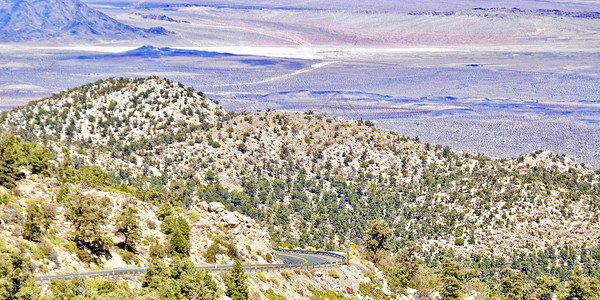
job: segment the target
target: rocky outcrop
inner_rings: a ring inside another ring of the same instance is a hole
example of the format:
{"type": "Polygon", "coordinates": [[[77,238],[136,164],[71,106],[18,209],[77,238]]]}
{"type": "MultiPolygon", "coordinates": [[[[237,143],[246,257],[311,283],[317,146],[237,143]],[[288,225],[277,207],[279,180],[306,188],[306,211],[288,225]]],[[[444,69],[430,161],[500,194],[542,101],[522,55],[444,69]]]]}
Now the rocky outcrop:
{"type": "Polygon", "coordinates": [[[225,210],[225,206],[221,203],[217,202],[211,202],[208,206],[208,211],[213,212],[217,212],[217,213],[221,212],[225,210]]]}
{"type": "MultiPolygon", "coordinates": [[[[193,240],[192,240],[190,252],[199,252],[204,253],[208,247],[214,243],[213,237],[217,237],[220,234],[222,238],[229,240],[229,242],[235,245],[239,256],[244,261],[267,263],[266,257],[268,253],[275,258],[275,253],[273,252],[268,232],[263,228],[257,225],[256,220],[236,212],[231,212],[226,210],[223,204],[215,202],[209,204],[203,201],[193,207],[191,211],[199,216],[200,220],[194,223],[192,227],[193,240]]],[[[232,258],[222,254],[217,254],[217,261],[222,262],[233,262],[232,258]]]]}

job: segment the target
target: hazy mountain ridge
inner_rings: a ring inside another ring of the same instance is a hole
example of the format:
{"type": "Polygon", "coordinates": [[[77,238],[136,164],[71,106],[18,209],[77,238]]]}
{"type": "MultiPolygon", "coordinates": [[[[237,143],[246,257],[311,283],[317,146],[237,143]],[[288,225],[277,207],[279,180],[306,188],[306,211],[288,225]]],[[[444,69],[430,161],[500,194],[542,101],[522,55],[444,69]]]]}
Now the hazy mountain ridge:
{"type": "Polygon", "coordinates": [[[171,34],[167,30],[161,27],[146,29],[134,27],[121,23],[101,12],[91,8],[79,0],[3,0],[0,4],[0,41],[7,42],[20,42],[57,40],[68,41],[102,41],[134,39],[171,34]]]}
{"type": "Polygon", "coordinates": [[[135,57],[153,58],[182,56],[199,57],[233,56],[237,56],[229,53],[223,53],[207,51],[188,50],[166,47],[155,47],[150,45],[146,45],[135,49],[121,53],[111,54],[102,54],[78,56],[77,59],[95,59],[112,58],[135,57]]]}
{"type": "Polygon", "coordinates": [[[515,8],[504,8],[500,7],[498,8],[474,8],[470,10],[428,11],[416,11],[407,13],[410,15],[443,15],[447,16],[458,15],[463,15],[485,17],[507,17],[513,15],[544,16],[575,18],[592,19],[600,19],[600,12],[586,11],[579,12],[575,11],[569,11],[554,9],[522,9],[514,7],[515,8]]]}

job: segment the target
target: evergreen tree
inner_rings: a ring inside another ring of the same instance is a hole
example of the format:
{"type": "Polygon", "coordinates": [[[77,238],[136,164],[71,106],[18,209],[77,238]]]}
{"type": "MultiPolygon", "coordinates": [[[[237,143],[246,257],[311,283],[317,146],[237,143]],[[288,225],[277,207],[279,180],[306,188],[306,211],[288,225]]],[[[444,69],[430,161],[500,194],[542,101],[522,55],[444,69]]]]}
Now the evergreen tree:
{"type": "Polygon", "coordinates": [[[371,226],[367,233],[367,238],[365,244],[366,249],[374,262],[380,261],[382,257],[389,249],[388,240],[392,233],[392,232],[389,226],[385,221],[381,220],[375,220],[371,222],[371,226]]]}
{"type": "Polygon", "coordinates": [[[567,300],[574,300],[595,299],[600,293],[598,286],[598,281],[594,278],[585,278],[579,268],[575,268],[573,273],[570,278],[567,284],[566,291],[567,294],[566,297],[567,300]]]}
{"type": "Polygon", "coordinates": [[[170,204],[165,202],[165,203],[162,204],[160,208],[156,213],[156,218],[157,216],[158,220],[163,221],[168,217],[172,216],[173,215],[173,211],[171,206],[170,204]]]}
{"type": "Polygon", "coordinates": [[[139,238],[141,233],[141,229],[138,223],[138,211],[137,207],[129,206],[121,211],[115,220],[117,227],[117,232],[123,234],[124,238],[124,247],[126,250],[129,249],[133,251],[135,248],[135,241],[139,238]]]}
{"type": "Polygon", "coordinates": [[[225,283],[227,288],[226,293],[232,300],[245,300],[249,298],[249,294],[248,287],[246,283],[247,275],[240,261],[236,261],[230,273],[226,276],[225,283]]]}
{"type": "Polygon", "coordinates": [[[459,265],[455,262],[449,259],[445,259],[442,264],[441,270],[441,274],[442,288],[440,294],[444,300],[448,300],[461,299],[462,295],[463,285],[463,280],[461,270],[459,265]]]}
{"type": "Polygon", "coordinates": [[[39,293],[42,291],[37,287],[32,271],[32,266],[31,261],[22,254],[16,252],[14,253],[0,255],[0,298],[8,300],[32,300],[40,298],[39,293]]]}
{"type": "Polygon", "coordinates": [[[33,241],[40,241],[43,233],[42,229],[47,230],[56,215],[56,211],[54,205],[49,203],[43,204],[39,201],[30,200],[26,208],[27,216],[23,226],[24,230],[23,237],[26,239],[33,241]]]}
{"type": "Polygon", "coordinates": [[[211,275],[205,271],[201,271],[195,268],[193,262],[188,258],[181,258],[175,257],[171,262],[169,267],[162,260],[158,259],[152,260],[142,281],[142,285],[149,294],[147,298],[152,299],[174,300],[185,299],[214,300],[218,298],[218,288],[211,275]]]}
{"type": "Polygon", "coordinates": [[[182,217],[177,217],[175,220],[173,229],[171,231],[170,243],[171,247],[175,252],[180,254],[184,254],[188,252],[188,248],[189,240],[191,235],[191,231],[189,226],[186,220],[182,217]]]}
{"type": "Polygon", "coordinates": [[[15,181],[25,178],[24,173],[20,172],[19,168],[23,166],[29,167],[32,173],[37,174],[49,175],[50,161],[49,151],[46,147],[33,143],[28,143],[22,142],[20,138],[12,134],[0,134],[0,185],[10,188],[15,187],[15,181]]]}
{"type": "Polygon", "coordinates": [[[524,282],[523,281],[523,277],[521,273],[517,273],[509,269],[503,270],[501,275],[500,292],[505,295],[509,299],[517,299],[519,300],[530,299],[530,296],[524,282]]]}
{"type": "Polygon", "coordinates": [[[557,290],[560,283],[559,279],[555,277],[549,276],[541,276],[536,278],[537,290],[537,294],[540,300],[551,300],[553,295],[557,290]]]}
{"type": "Polygon", "coordinates": [[[42,230],[40,224],[41,220],[43,217],[43,213],[41,208],[38,203],[30,202],[27,207],[27,217],[23,227],[24,230],[23,235],[24,238],[31,241],[40,241],[42,236],[42,230]]]}
{"type": "Polygon", "coordinates": [[[106,251],[106,246],[112,242],[109,238],[105,236],[101,227],[107,223],[108,212],[104,204],[90,196],[83,196],[78,194],[69,198],[66,217],[73,229],[73,238],[77,243],[80,249],[86,247],[96,254],[106,251]]]}

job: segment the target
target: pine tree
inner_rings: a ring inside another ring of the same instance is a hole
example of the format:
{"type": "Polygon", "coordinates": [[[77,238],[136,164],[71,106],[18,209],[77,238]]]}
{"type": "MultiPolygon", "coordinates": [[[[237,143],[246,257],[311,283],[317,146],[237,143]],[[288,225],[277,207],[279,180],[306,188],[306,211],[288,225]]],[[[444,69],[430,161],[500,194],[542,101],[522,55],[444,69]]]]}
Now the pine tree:
{"type": "Polygon", "coordinates": [[[192,261],[188,258],[182,258],[175,257],[171,262],[169,267],[162,260],[158,259],[152,260],[142,281],[142,286],[153,294],[147,299],[160,299],[171,300],[188,299],[211,300],[218,298],[218,288],[211,275],[207,272],[196,269],[192,261]]]}
{"type": "Polygon", "coordinates": [[[595,299],[600,293],[597,280],[593,278],[585,278],[579,268],[575,268],[573,273],[570,278],[567,284],[566,290],[567,294],[566,299],[569,300],[574,300],[595,299]]]}
{"type": "Polygon", "coordinates": [[[537,290],[537,294],[540,300],[551,300],[553,295],[559,287],[560,281],[558,278],[550,276],[541,276],[536,278],[537,290]]]}
{"type": "Polygon", "coordinates": [[[501,278],[500,291],[509,299],[529,299],[528,291],[523,281],[523,277],[521,273],[517,273],[509,269],[502,270],[501,278]]]}
{"type": "Polygon", "coordinates": [[[42,234],[42,230],[40,226],[40,221],[43,217],[42,208],[36,203],[30,202],[27,207],[27,217],[23,227],[24,230],[23,235],[24,238],[31,241],[40,241],[42,234]]]}
{"type": "Polygon", "coordinates": [[[225,283],[227,288],[226,293],[232,300],[245,300],[249,298],[249,294],[248,287],[246,283],[247,275],[240,261],[236,261],[231,271],[226,278],[225,283]]]}
{"type": "Polygon", "coordinates": [[[461,299],[462,295],[463,286],[461,270],[459,265],[455,262],[448,259],[445,259],[442,264],[441,273],[442,289],[440,293],[443,299],[446,300],[461,299]]]}
{"type": "Polygon", "coordinates": [[[135,241],[140,237],[141,231],[140,227],[138,223],[138,209],[133,206],[129,206],[121,211],[115,220],[117,227],[117,232],[123,234],[125,239],[124,243],[124,247],[127,251],[129,249],[131,250],[135,250],[135,241]]]}
{"type": "Polygon", "coordinates": [[[84,247],[91,249],[93,253],[103,252],[108,244],[113,242],[109,238],[105,236],[101,227],[107,223],[108,212],[104,204],[96,200],[93,197],[87,196],[76,195],[69,198],[66,217],[73,229],[73,238],[81,249],[84,247]]]}
{"type": "Polygon", "coordinates": [[[21,253],[11,253],[7,255],[5,254],[0,256],[0,298],[8,300],[30,300],[39,299],[40,290],[35,283],[34,277],[32,273],[32,265],[30,260],[21,253]]]}
{"type": "Polygon", "coordinates": [[[43,233],[42,229],[47,230],[55,217],[56,213],[55,207],[51,204],[43,204],[39,201],[32,200],[28,203],[27,210],[27,215],[26,220],[23,226],[24,230],[23,237],[26,239],[33,241],[40,241],[43,233]]]}
{"type": "Polygon", "coordinates": [[[388,240],[392,233],[392,232],[389,226],[385,221],[381,220],[375,220],[371,222],[371,228],[367,232],[367,239],[365,243],[366,250],[368,251],[371,256],[373,261],[376,262],[380,260],[385,252],[389,250],[388,240]]]}
{"type": "Polygon", "coordinates": [[[170,244],[172,249],[176,252],[180,254],[184,254],[188,252],[188,247],[191,231],[189,226],[186,220],[182,217],[177,217],[173,223],[173,228],[171,231],[170,244]]]}
{"type": "Polygon", "coordinates": [[[12,134],[0,134],[0,185],[10,188],[15,187],[15,181],[24,178],[24,174],[19,171],[19,167],[24,166],[29,167],[34,174],[41,174],[45,175],[49,174],[50,160],[49,150],[45,147],[38,144],[22,142],[20,138],[12,134]]]}

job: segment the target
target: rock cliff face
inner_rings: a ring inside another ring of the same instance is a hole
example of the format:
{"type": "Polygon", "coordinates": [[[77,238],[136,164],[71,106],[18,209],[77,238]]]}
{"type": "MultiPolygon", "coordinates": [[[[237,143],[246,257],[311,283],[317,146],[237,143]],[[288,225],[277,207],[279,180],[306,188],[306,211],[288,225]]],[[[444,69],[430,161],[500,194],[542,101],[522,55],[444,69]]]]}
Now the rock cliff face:
{"type": "MultiPolygon", "coordinates": [[[[0,238],[4,247],[10,248],[25,247],[31,251],[37,274],[52,274],[69,273],[87,270],[95,267],[80,260],[76,255],[74,245],[70,237],[71,225],[65,216],[66,212],[65,203],[56,199],[59,192],[58,179],[38,177],[34,175],[18,182],[10,195],[6,189],[2,191],[8,199],[6,204],[0,206],[0,238]],[[52,207],[56,212],[49,227],[47,237],[40,243],[29,242],[23,238],[23,224],[27,217],[26,210],[28,205],[37,200],[52,207]]],[[[205,255],[208,248],[218,240],[223,242],[215,247],[223,247],[222,244],[233,245],[237,256],[242,261],[248,263],[266,263],[267,255],[275,257],[267,230],[261,227],[251,218],[225,210],[222,204],[202,202],[186,212],[176,210],[175,215],[184,217],[189,224],[191,231],[189,247],[190,258],[197,264],[209,263],[205,255]]],[[[158,207],[117,191],[104,191],[83,186],[69,184],[71,192],[101,200],[108,209],[108,223],[100,228],[117,244],[123,241],[123,236],[118,234],[115,219],[124,206],[134,206],[138,208],[138,222],[141,227],[141,236],[136,245],[136,259],[126,263],[121,256],[122,251],[116,246],[111,247],[109,256],[101,259],[99,268],[116,268],[147,265],[151,261],[150,249],[155,243],[166,244],[169,237],[160,230],[160,222],[156,216],[158,207]]],[[[224,251],[216,250],[216,263],[230,263],[234,261],[233,257],[224,251]]]]}
{"type": "Polygon", "coordinates": [[[63,41],[94,41],[127,40],[169,34],[164,28],[141,29],[120,23],[101,12],[91,8],[79,0],[1,0],[0,5],[0,41],[5,42],[44,41],[52,39],[59,39],[63,41]]]}

